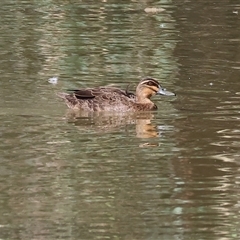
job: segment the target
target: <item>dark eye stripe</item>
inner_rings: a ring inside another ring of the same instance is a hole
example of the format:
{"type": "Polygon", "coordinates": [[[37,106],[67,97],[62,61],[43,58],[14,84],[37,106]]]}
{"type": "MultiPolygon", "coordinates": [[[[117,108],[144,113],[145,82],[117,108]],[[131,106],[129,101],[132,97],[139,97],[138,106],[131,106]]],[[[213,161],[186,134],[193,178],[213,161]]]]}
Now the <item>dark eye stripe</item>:
{"type": "Polygon", "coordinates": [[[159,88],[159,84],[157,82],[153,81],[150,81],[146,83],[148,86],[154,86],[158,88],[159,88]]]}
{"type": "Polygon", "coordinates": [[[144,84],[150,86],[154,86],[158,88],[161,86],[159,85],[158,81],[154,80],[156,79],[150,78],[146,78],[142,80],[141,83],[142,84],[144,84]]]}

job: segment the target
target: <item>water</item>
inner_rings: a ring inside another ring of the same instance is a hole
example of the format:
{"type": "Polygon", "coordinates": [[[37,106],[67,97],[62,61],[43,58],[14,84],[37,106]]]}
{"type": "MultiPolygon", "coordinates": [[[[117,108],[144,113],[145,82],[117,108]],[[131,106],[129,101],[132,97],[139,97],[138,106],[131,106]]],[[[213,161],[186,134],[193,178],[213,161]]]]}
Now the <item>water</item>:
{"type": "Polygon", "coordinates": [[[1,163],[0,178],[0,239],[188,239],[230,240],[239,238],[239,155],[240,122],[239,47],[239,1],[137,1],[103,1],[98,3],[86,1],[26,1],[1,1],[0,70],[1,74],[0,87],[1,98],[0,105],[0,159],[1,163]],[[115,84],[124,88],[132,82],[132,90],[142,76],[151,76],[159,79],[164,87],[177,93],[177,97],[153,98],[160,110],[152,113],[124,114],[76,114],[68,110],[55,93],[70,88],[115,84]],[[53,86],[47,79],[57,76],[59,82],[53,86]],[[155,7],[158,11],[145,13],[145,7],[155,7]]]}

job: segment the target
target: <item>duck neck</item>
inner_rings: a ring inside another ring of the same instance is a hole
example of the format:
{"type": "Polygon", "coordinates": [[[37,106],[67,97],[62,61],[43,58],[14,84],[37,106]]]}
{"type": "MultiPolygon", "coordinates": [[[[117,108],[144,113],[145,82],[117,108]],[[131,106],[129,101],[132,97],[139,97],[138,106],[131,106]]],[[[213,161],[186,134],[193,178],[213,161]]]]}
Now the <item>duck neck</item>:
{"type": "Polygon", "coordinates": [[[137,94],[136,98],[137,102],[143,104],[148,104],[153,102],[147,97],[145,96],[140,95],[142,96],[138,96],[137,94]]]}
{"type": "Polygon", "coordinates": [[[150,109],[153,108],[154,108],[155,105],[150,99],[151,96],[147,96],[143,94],[144,95],[140,94],[142,95],[137,95],[136,98],[137,103],[141,104],[142,105],[146,105],[146,107],[150,109]]]}
{"type": "Polygon", "coordinates": [[[136,104],[139,110],[156,110],[157,108],[157,107],[150,99],[145,97],[146,98],[142,97],[136,97],[136,104]]]}

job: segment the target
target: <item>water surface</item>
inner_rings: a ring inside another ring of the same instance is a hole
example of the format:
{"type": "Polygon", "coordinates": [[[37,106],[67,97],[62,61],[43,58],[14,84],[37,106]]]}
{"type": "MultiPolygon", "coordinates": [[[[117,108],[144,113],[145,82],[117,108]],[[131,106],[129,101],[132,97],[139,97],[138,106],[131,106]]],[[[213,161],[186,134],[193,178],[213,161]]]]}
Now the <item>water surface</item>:
{"type": "Polygon", "coordinates": [[[0,45],[2,50],[0,54],[0,91],[2,99],[0,103],[0,136],[1,140],[0,201],[0,238],[5,239],[181,239],[218,239],[226,240],[239,239],[238,214],[239,210],[239,141],[240,135],[239,34],[239,1],[186,1],[181,3],[177,1],[103,1],[98,3],[73,1],[0,1],[1,26],[0,45]],[[112,113],[94,114],[72,113],[54,93],[70,88],[87,87],[112,84],[125,88],[131,82],[132,90],[143,76],[151,76],[159,79],[164,87],[177,93],[177,98],[153,98],[159,108],[157,112],[133,114],[112,113]],[[54,76],[58,76],[58,84],[50,85],[48,79],[54,76]],[[154,7],[156,11],[144,12],[145,7],[154,7]]]}

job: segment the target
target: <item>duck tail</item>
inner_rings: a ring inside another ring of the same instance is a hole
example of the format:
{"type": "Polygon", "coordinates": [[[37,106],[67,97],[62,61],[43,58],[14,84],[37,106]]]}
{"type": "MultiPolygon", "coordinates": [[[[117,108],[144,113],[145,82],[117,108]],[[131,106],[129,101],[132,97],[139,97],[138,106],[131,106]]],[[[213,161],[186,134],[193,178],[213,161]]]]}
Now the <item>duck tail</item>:
{"type": "Polygon", "coordinates": [[[71,94],[60,92],[61,93],[57,93],[57,96],[63,99],[68,107],[71,109],[75,109],[78,104],[78,100],[73,96],[71,94]]]}
{"type": "Polygon", "coordinates": [[[57,96],[65,100],[66,100],[69,95],[68,93],[60,92],[55,94],[57,95],[57,96]]]}

